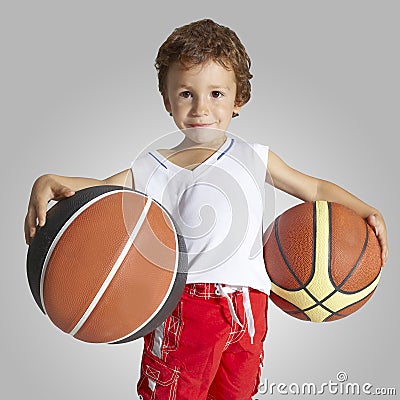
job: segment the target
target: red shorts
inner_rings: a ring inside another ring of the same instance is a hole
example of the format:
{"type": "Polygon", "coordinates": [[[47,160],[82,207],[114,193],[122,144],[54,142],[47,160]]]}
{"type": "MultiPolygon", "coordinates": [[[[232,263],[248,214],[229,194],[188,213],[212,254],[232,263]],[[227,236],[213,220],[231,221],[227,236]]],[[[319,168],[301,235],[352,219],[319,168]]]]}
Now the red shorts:
{"type": "Polygon", "coordinates": [[[182,298],[173,312],[164,322],[152,332],[145,336],[140,378],[137,388],[140,399],[181,400],[247,400],[257,393],[263,358],[263,344],[267,331],[267,295],[257,290],[249,289],[249,293],[255,329],[255,334],[251,345],[243,303],[243,293],[239,291],[228,294],[232,301],[237,316],[242,323],[243,327],[234,321],[226,298],[217,293],[215,284],[188,284],[185,288],[182,298]]]}

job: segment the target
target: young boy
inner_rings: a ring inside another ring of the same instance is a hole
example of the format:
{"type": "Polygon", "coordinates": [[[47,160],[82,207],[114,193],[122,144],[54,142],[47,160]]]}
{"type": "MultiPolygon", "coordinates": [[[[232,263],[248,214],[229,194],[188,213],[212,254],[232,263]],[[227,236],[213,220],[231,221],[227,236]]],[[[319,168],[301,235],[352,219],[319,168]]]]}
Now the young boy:
{"type": "Polygon", "coordinates": [[[384,219],[378,211],[333,183],[306,175],[290,167],[266,146],[237,140],[227,136],[226,131],[231,121],[250,98],[250,59],[236,34],[228,28],[206,19],[175,29],[159,49],[156,61],[160,90],[166,108],[185,137],[175,148],[161,150],[138,157],[131,168],[103,180],[58,176],[49,174],[39,177],[33,185],[25,223],[25,234],[27,245],[35,234],[37,220],[40,226],[45,224],[46,207],[49,200],[59,200],[73,195],[75,191],[91,186],[109,184],[128,186],[147,193],[164,204],[181,226],[189,254],[189,271],[187,284],[181,299],[174,311],[161,325],[145,337],[140,379],[138,385],[139,399],[222,399],[250,399],[257,391],[263,354],[263,344],[267,330],[266,312],[270,284],[261,254],[250,258],[253,243],[262,243],[262,232],[259,228],[263,210],[263,187],[264,181],[304,201],[326,200],[343,204],[356,211],[374,228],[382,248],[382,265],[386,262],[388,255],[387,235],[384,219]],[[215,227],[204,235],[185,234],[188,219],[198,217],[205,199],[215,212],[215,227]],[[231,246],[234,235],[225,231],[230,215],[237,216],[246,213],[246,229],[236,224],[243,237],[231,246]],[[210,191],[216,187],[223,190],[232,208],[228,213],[222,204],[223,200],[210,191]],[[213,252],[216,242],[221,243],[218,252],[213,252]],[[234,196],[244,197],[239,202],[234,196]]]}

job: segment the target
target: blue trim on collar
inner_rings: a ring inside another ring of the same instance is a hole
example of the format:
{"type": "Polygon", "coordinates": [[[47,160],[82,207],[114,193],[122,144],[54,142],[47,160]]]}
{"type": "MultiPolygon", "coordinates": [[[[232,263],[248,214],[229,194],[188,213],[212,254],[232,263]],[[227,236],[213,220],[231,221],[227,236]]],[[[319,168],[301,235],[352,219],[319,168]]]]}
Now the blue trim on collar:
{"type": "Polygon", "coordinates": [[[227,149],[218,156],[217,160],[218,160],[225,154],[229,151],[232,146],[234,142],[234,140],[232,137],[231,142],[227,149]]]}
{"type": "Polygon", "coordinates": [[[147,153],[150,155],[157,161],[166,169],[168,169],[166,165],[163,163],[155,156],[150,152],[147,153]]]}

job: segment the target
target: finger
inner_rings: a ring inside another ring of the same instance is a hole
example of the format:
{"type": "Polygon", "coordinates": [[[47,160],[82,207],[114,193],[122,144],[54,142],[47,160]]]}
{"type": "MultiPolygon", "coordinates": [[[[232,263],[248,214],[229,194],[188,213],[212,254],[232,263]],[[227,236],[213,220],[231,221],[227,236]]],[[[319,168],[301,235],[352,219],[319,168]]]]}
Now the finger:
{"type": "Polygon", "coordinates": [[[32,236],[31,231],[31,230],[27,225],[26,223],[25,225],[24,233],[25,239],[25,241],[27,245],[29,245],[31,240],[31,237],[33,237],[35,233],[34,231],[32,236]]]}
{"type": "Polygon", "coordinates": [[[47,204],[43,202],[38,202],[37,206],[36,207],[36,212],[38,221],[38,225],[41,227],[45,225],[46,221],[47,204]]]}
{"type": "Polygon", "coordinates": [[[54,193],[54,200],[58,201],[66,197],[70,197],[74,195],[75,193],[76,192],[69,188],[64,186],[61,186],[55,190],[54,193]]]}
{"type": "Polygon", "coordinates": [[[373,228],[375,228],[375,227],[377,223],[377,219],[375,215],[376,214],[370,214],[366,219],[367,223],[373,228]]]}
{"type": "Polygon", "coordinates": [[[376,215],[374,214],[370,214],[367,218],[368,223],[373,224],[375,223],[376,219],[376,215]]]}
{"type": "Polygon", "coordinates": [[[386,263],[388,256],[388,248],[386,236],[382,234],[379,234],[378,238],[381,249],[382,267],[386,263]]]}
{"type": "Polygon", "coordinates": [[[382,247],[382,251],[381,255],[382,259],[382,267],[386,264],[388,256],[388,252],[387,247],[382,247]]]}
{"type": "Polygon", "coordinates": [[[384,265],[387,261],[389,256],[389,252],[388,247],[386,244],[382,246],[382,255],[383,263],[384,265]]]}
{"type": "Polygon", "coordinates": [[[65,192],[65,195],[69,197],[75,194],[75,191],[71,190],[73,189],[67,188],[66,187],[64,194],[65,192]]]}
{"type": "Polygon", "coordinates": [[[25,219],[25,224],[24,228],[25,236],[25,240],[27,244],[30,244],[31,238],[35,236],[36,230],[36,215],[35,211],[33,207],[28,207],[28,212],[25,219]]]}
{"type": "Polygon", "coordinates": [[[378,223],[376,218],[374,214],[372,214],[368,216],[366,220],[367,220],[367,222],[371,227],[374,231],[376,236],[378,236],[379,232],[378,227],[378,223]]]}
{"type": "Polygon", "coordinates": [[[385,257],[385,264],[386,262],[387,261],[389,256],[389,251],[387,247],[384,257],[385,257]]]}
{"type": "Polygon", "coordinates": [[[384,222],[378,215],[374,214],[370,214],[367,218],[367,221],[370,226],[374,229],[375,234],[378,239],[381,249],[382,268],[384,266],[388,258],[388,250],[386,230],[384,222]]]}
{"type": "Polygon", "coordinates": [[[29,246],[31,242],[34,237],[35,237],[36,233],[36,229],[35,227],[31,227],[28,232],[28,234],[26,240],[26,241],[29,246]]]}
{"type": "Polygon", "coordinates": [[[385,262],[385,255],[387,251],[386,237],[384,236],[383,231],[378,225],[377,225],[373,227],[374,231],[379,243],[381,249],[381,253],[382,267],[384,266],[385,262]]]}
{"type": "Polygon", "coordinates": [[[372,216],[370,225],[374,230],[376,236],[379,237],[379,235],[381,231],[381,227],[378,220],[377,220],[375,216],[372,216]]]}

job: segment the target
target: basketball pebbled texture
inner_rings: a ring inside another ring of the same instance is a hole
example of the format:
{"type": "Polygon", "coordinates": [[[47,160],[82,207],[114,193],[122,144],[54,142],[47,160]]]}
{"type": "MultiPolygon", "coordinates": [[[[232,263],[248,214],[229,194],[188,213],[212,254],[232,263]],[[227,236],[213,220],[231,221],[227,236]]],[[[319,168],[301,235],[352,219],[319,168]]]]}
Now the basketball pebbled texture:
{"type": "Polygon", "coordinates": [[[319,322],[340,319],[356,311],[370,299],[379,281],[381,270],[380,245],[372,229],[361,216],[344,206],[334,202],[319,201],[303,203],[291,208],[275,219],[265,233],[268,238],[264,246],[264,258],[268,274],[272,282],[271,299],[277,306],[290,315],[303,320],[319,322]]]}

